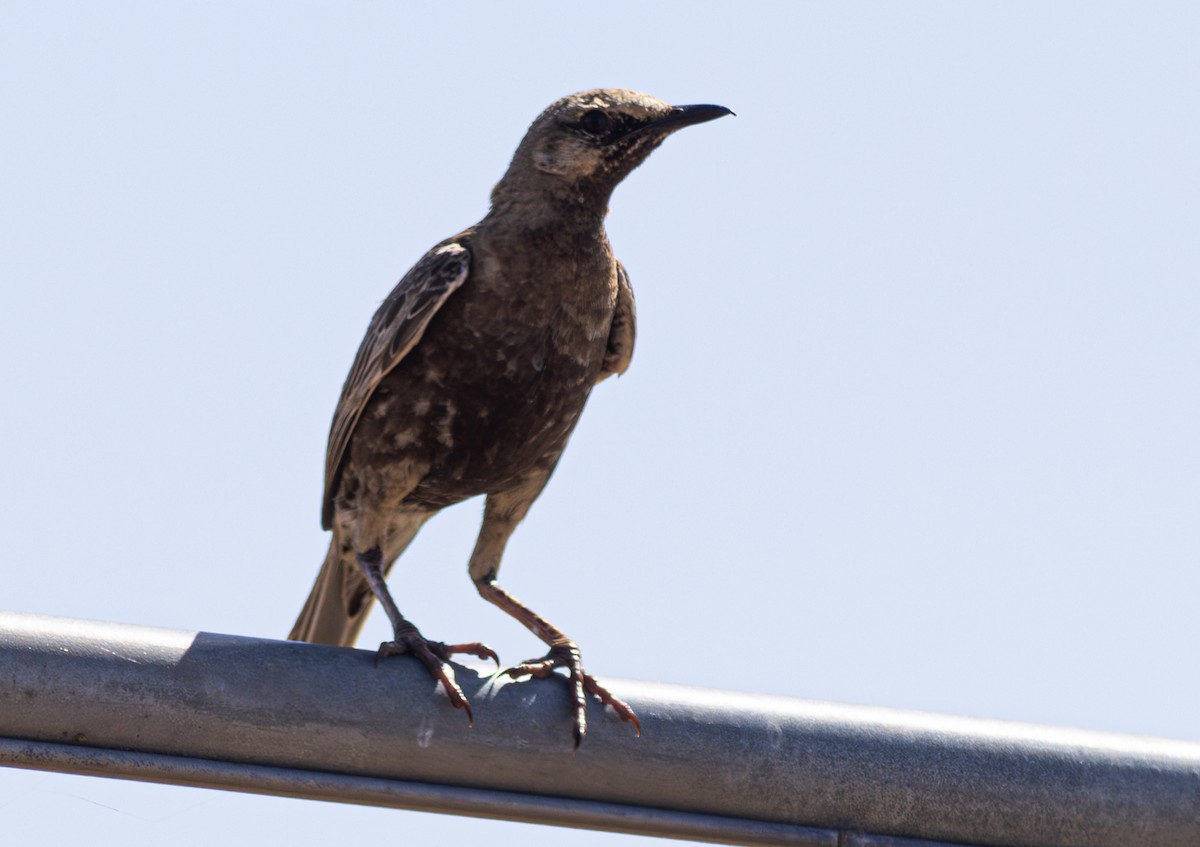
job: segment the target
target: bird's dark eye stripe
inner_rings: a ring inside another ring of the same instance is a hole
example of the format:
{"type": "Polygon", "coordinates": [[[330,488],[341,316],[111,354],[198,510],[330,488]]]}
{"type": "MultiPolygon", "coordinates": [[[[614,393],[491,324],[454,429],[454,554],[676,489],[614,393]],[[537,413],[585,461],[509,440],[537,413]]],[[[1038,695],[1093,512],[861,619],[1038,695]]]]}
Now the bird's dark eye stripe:
{"type": "Polygon", "coordinates": [[[584,113],[572,124],[565,125],[570,129],[580,133],[589,138],[606,143],[611,143],[642,127],[646,122],[626,114],[609,114],[597,108],[584,113]]]}
{"type": "Polygon", "coordinates": [[[581,128],[590,134],[597,135],[604,135],[610,129],[611,123],[607,114],[599,109],[591,109],[582,115],[579,122],[581,128]]]}

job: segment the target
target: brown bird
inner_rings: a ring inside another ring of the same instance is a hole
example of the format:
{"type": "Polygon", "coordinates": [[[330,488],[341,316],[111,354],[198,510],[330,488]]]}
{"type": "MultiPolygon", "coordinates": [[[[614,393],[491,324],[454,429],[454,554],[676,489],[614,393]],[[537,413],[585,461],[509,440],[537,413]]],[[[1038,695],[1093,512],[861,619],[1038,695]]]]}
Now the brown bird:
{"type": "Polygon", "coordinates": [[[392,624],[395,639],[380,646],[378,656],[411,653],[442,683],[452,704],[472,715],[468,701],[442,664],[459,652],[499,661],[492,650],[480,643],[447,644],[427,639],[399,612],[384,577],[424,523],[442,508],[481,494],[486,496],[482,526],[468,568],[479,594],[517,619],[550,647],[546,656],[509,668],[509,676],[547,676],[564,667],[572,684],[576,748],[586,732],[587,691],[641,731],[634,712],[584,671],[577,644],[498,585],[496,579],[506,542],[547,482],[595,384],[629,367],[635,339],[635,302],[625,269],[615,258],[602,223],[614,187],[675,130],[733,113],[716,105],[674,106],[630,90],[604,89],[577,93],[553,103],[533,122],[492,194],[490,211],[478,224],[433,247],[401,280],[374,315],[343,388],[329,435],[322,522],[333,534],[327,557],[289,639],[349,646],[356,640],[373,599],[379,599],[392,624]]]}

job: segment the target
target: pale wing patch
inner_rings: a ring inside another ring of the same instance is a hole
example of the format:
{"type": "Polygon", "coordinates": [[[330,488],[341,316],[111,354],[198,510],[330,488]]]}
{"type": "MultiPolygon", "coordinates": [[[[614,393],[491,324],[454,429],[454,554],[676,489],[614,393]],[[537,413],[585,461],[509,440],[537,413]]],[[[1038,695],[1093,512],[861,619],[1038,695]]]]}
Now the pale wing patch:
{"type": "Polygon", "coordinates": [[[328,445],[323,512],[323,526],[330,529],[333,509],[332,503],[349,443],[356,425],[370,397],[383,379],[419,341],[432,317],[450,295],[464,283],[468,275],[470,254],[462,244],[452,242],[430,251],[405,275],[377,310],[369,326],[346,381],[332,423],[328,445]]]}

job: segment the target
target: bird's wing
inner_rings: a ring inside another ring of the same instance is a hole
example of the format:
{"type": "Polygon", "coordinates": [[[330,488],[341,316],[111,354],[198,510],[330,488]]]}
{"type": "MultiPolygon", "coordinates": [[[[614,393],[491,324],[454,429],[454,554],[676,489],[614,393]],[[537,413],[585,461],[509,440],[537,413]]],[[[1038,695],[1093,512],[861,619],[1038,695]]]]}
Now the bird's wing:
{"type": "Polygon", "coordinates": [[[332,527],[333,503],[351,436],[368,400],[385,376],[394,369],[420,340],[432,317],[448,298],[467,278],[470,260],[463,236],[436,247],[424,255],[400,281],[374,315],[347,378],[333,419],[328,442],[322,521],[325,530],[332,527]]]}
{"type": "Polygon", "coordinates": [[[601,381],[611,375],[621,375],[628,369],[632,358],[636,333],[636,303],[628,275],[623,265],[617,261],[617,280],[618,284],[616,306],[607,344],[606,352],[597,382],[601,381]]]}

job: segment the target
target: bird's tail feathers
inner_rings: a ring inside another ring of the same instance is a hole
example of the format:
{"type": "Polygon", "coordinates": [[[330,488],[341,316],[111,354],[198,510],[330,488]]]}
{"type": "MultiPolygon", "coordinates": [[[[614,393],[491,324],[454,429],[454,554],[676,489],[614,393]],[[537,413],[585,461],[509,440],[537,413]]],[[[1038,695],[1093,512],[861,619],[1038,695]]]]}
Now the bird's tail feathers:
{"type": "Polygon", "coordinates": [[[342,555],[335,537],[308,598],[288,637],[291,640],[345,646],[351,646],[358,637],[373,602],[373,595],[352,554],[342,555]]]}

